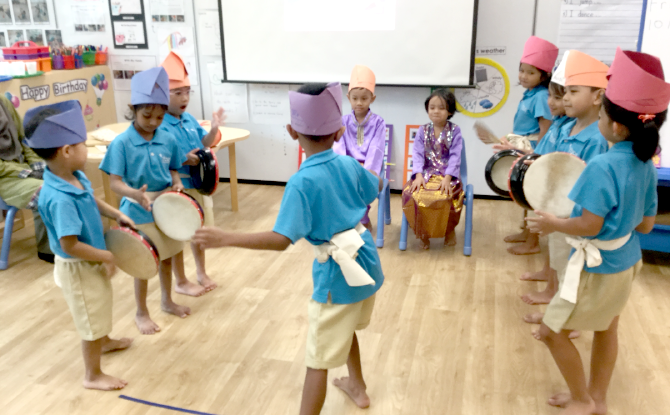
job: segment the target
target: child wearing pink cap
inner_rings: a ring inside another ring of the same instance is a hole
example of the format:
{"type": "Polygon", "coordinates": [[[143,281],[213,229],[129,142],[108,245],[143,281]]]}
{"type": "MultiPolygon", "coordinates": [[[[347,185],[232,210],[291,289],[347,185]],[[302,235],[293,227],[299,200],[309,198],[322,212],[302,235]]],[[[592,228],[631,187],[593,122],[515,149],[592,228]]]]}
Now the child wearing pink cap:
{"type": "MultiPolygon", "coordinates": [[[[377,175],[381,175],[385,146],[386,124],[383,118],[370,110],[370,105],[376,100],[375,89],[376,78],[371,69],[362,65],[356,65],[352,72],[347,96],[352,108],[352,112],[343,116],[342,121],[346,129],[342,138],[333,145],[333,151],[338,154],[351,156],[361,163],[363,167],[377,175]]],[[[371,232],[372,228],[368,214],[370,207],[360,222],[371,232]]]]}
{"type": "MultiPolygon", "coordinates": [[[[551,73],[558,56],[558,48],[550,42],[532,35],[526,42],[520,63],[518,76],[519,82],[526,90],[515,114],[512,134],[523,138],[516,137],[515,146],[527,151],[533,150],[549,129],[552,123],[552,116],[547,102],[549,97],[548,88],[551,78],[551,73]]],[[[512,254],[521,255],[539,253],[539,240],[537,236],[529,233],[525,226],[522,232],[505,237],[505,242],[512,243],[522,242],[522,244],[511,247],[507,250],[512,254]]],[[[511,145],[505,136],[501,141],[503,145],[511,145]]]]}
{"type": "Polygon", "coordinates": [[[570,219],[562,219],[537,211],[538,218],[529,218],[531,230],[542,234],[561,232],[571,236],[566,239],[573,248],[560,289],[547,308],[540,330],[536,337],[547,345],[568,385],[570,393],[556,395],[550,399],[549,404],[566,407],[562,415],[607,414],[606,396],[618,353],[618,329],[619,317],[629,297],[633,281],[642,267],[640,242],[636,232],[647,233],[653,229],[658,203],[656,170],[651,160],[659,141],[659,129],[665,120],[670,99],[670,84],[665,82],[660,60],[650,55],[618,49],[608,75],[609,80],[600,113],[599,130],[612,145],[608,152],[592,158],[568,196],[576,203],[570,219]],[[588,384],[578,350],[568,337],[570,330],[594,330],[590,379],[588,384]]]}
{"type": "Polygon", "coordinates": [[[309,306],[309,326],[306,353],[307,372],[302,397],[300,415],[319,414],[324,403],[327,388],[328,370],[347,364],[350,377],[332,380],[334,384],[350,396],[357,406],[365,409],[370,403],[362,373],[360,353],[356,331],[366,328],[370,321],[376,294],[384,280],[379,257],[371,234],[360,222],[369,204],[377,197],[383,182],[379,177],[364,168],[353,158],[335,154],[332,149],[334,143],[341,139],[344,132],[341,117],[342,93],[340,83],[303,85],[297,92],[289,92],[292,123],[286,127],[291,137],[299,142],[308,157],[288,182],[273,231],[253,234],[228,233],[216,228],[204,227],[197,232],[193,240],[203,248],[232,247],[283,251],[291,244],[303,238],[314,246],[315,256],[312,275],[314,290],[309,306]]]}

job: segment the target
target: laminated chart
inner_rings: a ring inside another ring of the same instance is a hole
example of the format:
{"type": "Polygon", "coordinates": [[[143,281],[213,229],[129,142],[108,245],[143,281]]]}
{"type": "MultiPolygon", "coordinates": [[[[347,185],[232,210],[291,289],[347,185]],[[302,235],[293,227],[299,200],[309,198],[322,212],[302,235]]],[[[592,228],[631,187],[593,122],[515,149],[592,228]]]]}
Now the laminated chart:
{"type": "Polygon", "coordinates": [[[499,110],[504,104],[508,96],[510,88],[509,79],[506,72],[502,66],[496,62],[488,58],[477,57],[475,61],[474,78],[475,88],[457,88],[454,92],[457,102],[457,109],[465,115],[476,118],[480,118],[490,116],[499,110]]]}

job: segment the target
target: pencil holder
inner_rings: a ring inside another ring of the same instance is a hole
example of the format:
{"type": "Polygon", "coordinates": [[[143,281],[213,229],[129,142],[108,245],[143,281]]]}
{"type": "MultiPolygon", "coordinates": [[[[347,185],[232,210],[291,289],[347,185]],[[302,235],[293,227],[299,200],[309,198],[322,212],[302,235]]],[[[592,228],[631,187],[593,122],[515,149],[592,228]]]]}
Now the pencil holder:
{"type": "Polygon", "coordinates": [[[105,65],[107,61],[107,53],[105,52],[97,52],[95,55],[95,64],[98,65],[105,65]]]}
{"type": "Polygon", "coordinates": [[[84,52],[83,55],[83,61],[84,65],[89,66],[94,66],[96,63],[96,53],[94,52],[84,52]]]}
{"type": "Polygon", "coordinates": [[[74,55],[75,61],[75,68],[78,69],[84,67],[84,63],[83,59],[81,55],[74,55]]]}
{"type": "Polygon", "coordinates": [[[66,56],[62,56],[63,60],[63,65],[64,69],[75,69],[75,62],[74,55],[64,55],[66,56]]]}
{"type": "Polygon", "coordinates": [[[64,69],[64,67],[63,56],[59,55],[55,55],[52,59],[52,68],[55,70],[60,70],[64,69]]]}

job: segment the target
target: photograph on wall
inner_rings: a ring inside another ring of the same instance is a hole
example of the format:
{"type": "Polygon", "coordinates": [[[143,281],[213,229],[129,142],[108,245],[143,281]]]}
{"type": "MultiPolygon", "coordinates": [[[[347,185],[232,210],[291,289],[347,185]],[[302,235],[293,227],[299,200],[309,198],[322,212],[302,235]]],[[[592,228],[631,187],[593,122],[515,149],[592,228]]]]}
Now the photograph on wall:
{"type": "Polygon", "coordinates": [[[142,14],[142,0],[111,0],[110,4],[112,16],[131,15],[138,15],[142,14]]]}
{"type": "Polygon", "coordinates": [[[34,42],[37,46],[43,46],[45,45],[44,41],[43,32],[41,29],[28,29],[26,30],[27,40],[34,42]]]}
{"type": "Polygon", "coordinates": [[[50,22],[48,9],[47,5],[46,0],[30,0],[32,15],[33,23],[38,24],[49,24],[50,22]]]}
{"type": "Polygon", "coordinates": [[[139,72],[155,67],[157,64],[155,56],[134,56],[112,55],[110,58],[110,65],[112,72],[114,91],[131,91],[131,80],[134,75],[139,72]]]}
{"type": "Polygon", "coordinates": [[[120,48],[142,48],[146,49],[148,46],[144,34],[145,34],[144,23],[140,21],[138,22],[131,21],[127,22],[121,21],[113,21],[115,47],[120,48]]]}
{"type": "Polygon", "coordinates": [[[104,32],[105,30],[105,20],[106,4],[101,0],[78,0],[72,3],[71,8],[73,20],[75,27],[75,31],[104,32]]]}
{"type": "Polygon", "coordinates": [[[2,32],[0,32],[0,47],[6,47],[8,46],[7,41],[6,35],[4,31],[2,32]]]}
{"type": "Polygon", "coordinates": [[[12,24],[12,19],[10,7],[10,0],[0,0],[0,24],[12,24]]]}
{"type": "Polygon", "coordinates": [[[63,46],[62,35],[60,30],[45,30],[45,39],[48,44],[52,50],[59,49],[63,46]]]}
{"type": "Polygon", "coordinates": [[[185,13],[184,0],[150,0],[150,11],[153,22],[185,22],[185,13]]]}
{"type": "Polygon", "coordinates": [[[9,46],[10,46],[17,42],[24,41],[25,39],[24,32],[25,31],[21,30],[10,29],[9,31],[8,29],[8,42],[9,46]]]}
{"type": "Polygon", "coordinates": [[[14,24],[31,24],[30,10],[29,9],[28,0],[12,0],[12,6],[14,18],[14,24]]]}

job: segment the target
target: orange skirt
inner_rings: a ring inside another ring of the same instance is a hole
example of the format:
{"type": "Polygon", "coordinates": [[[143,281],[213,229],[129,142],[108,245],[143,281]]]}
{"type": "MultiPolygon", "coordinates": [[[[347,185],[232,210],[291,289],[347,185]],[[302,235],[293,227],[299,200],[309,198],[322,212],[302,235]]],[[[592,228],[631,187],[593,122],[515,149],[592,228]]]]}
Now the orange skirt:
{"type": "Polygon", "coordinates": [[[451,233],[459,223],[463,204],[464,193],[459,179],[452,179],[451,185],[453,189],[453,199],[446,194],[439,191],[440,184],[444,177],[433,175],[422,188],[413,193],[409,193],[413,180],[408,181],[403,190],[402,198],[403,204],[403,210],[410,227],[414,230],[416,237],[423,240],[433,238],[443,238],[451,233]]]}

